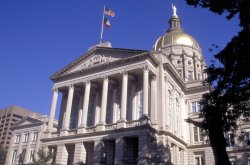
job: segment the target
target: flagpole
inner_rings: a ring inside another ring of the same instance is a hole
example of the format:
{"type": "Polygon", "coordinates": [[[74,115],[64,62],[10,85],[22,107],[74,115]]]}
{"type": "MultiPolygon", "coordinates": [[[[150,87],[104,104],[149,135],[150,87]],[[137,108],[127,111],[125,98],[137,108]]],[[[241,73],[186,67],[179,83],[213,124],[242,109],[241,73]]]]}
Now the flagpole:
{"type": "Polygon", "coordinates": [[[105,6],[104,4],[103,14],[102,19],[101,33],[100,40],[100,45],[102,43],[103,29],[104,16],[105,6]]]}

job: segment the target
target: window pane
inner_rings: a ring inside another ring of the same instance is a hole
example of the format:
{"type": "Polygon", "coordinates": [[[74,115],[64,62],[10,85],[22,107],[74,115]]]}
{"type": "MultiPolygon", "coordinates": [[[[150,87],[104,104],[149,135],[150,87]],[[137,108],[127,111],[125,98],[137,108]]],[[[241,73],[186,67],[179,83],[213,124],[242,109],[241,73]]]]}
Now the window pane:
{"type": "Polygon", "coordinates": [[[192,112],[196,112],[196,102],[192,102],[192,112]]]}
{"type": "Polygon", "coordinates": [[[198,128],[196,127],[194,127],[194,141],[197,142],[198,142],[198,128]]]}

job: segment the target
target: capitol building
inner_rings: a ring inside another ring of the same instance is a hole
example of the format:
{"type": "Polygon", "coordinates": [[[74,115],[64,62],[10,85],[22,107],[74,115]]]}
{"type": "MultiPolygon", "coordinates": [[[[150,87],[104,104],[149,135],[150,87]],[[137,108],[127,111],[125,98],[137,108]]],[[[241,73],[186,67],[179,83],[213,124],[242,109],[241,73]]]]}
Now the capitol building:
{"type": "MultiPolygon", "coordinates": [[[[207,74],[203,72],[207,66],[201,49],[196,39],[184,32],[181,26],[181,20],[173,9],[173,14],[169,21],[170,28],[156,40],[151,51],[120,48],[112,48],[109,42],[92,47],[83,55],[51,76],[53,83],[53,94],[49,120],[47,130],[44,137],[41,141],[43,146],[50,150],[56,150],[55,163],[61,165],[81,164],[88,165],[161,165],[165,164],[184,165],[214,165],[213,153],[207,138],[202,135],[202,130],[185,121],[188,117],[199,121],[200,101],[202,94],[209,92],[210,87],[202,84],[207,74]],[[57,131],[53,130],[53,124],[57,108],[60,112],[57,131]],[[59,93],[63,97],[58,97],[59,93]]],[[[237,155],[232,157],[237,159],[237,155]]]]}

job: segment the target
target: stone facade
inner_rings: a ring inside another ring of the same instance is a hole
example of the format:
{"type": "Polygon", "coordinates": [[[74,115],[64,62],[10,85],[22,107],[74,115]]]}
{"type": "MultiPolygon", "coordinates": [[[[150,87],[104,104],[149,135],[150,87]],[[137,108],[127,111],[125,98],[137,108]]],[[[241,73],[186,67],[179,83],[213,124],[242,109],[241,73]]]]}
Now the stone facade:
{"type": "Polygon", "coordinates": [[[183,121],[189,117],[196,120],[200,120],[198,116],[200,108],[199,101],[204,93],[209,92],[210,88],[202,84],[207,75],[203,72],[206,64],[199,46],[196,40],[181,29],[180,19],[175,13],[170,20],[170,29],[156,41],[152,51],[113,48],[100,45],[93,47],[85,54],[50,77],[54,82],[50,118],[46,134],[42,141],[44,147],[52,147],[57,149],[56,163],[61,165],[76,164],[99,165],[156,165],[165,164],[192,165],[214,164],[213,154],[207,139],[201,135],[201,130],[183,121]],[[57,104],[60,106],[59,126],[56,132],[52,132],[52,123],[54,119],[57,104]],[[58,97],[59,93],[62,97],[60,105],[58,97]]]}
{"type": "Polygon", "coordinates": [[[42,114],[40,114],[24,108],[16,106],[12,106],[2,109],[0,109],[0,141],[2,146],[6,149],[10,148],[9,147],[12,135],[12,130],[11,128],[13,124],[19,121],[28,116],[37,117],[41,115],[42,114]]]}
{"type": "MultiPolygon", "coordinates": [[[[15,123],[12,128],[13,132],[10,145],[7,156],[5,165],[13,165],[21,163],[27,164],[32,162],[32,154],[36,154],[41,146],[41,142],[40,140],[43,136],[45,131],[47,130],[48,118],[47,116],[33,117],[28,117],[30,116],[26,117],[20,121],[15,123]]],[[[53,125],[53,130],[56,131],[57,123],[58,122],[54,122],[53,125]]]]}

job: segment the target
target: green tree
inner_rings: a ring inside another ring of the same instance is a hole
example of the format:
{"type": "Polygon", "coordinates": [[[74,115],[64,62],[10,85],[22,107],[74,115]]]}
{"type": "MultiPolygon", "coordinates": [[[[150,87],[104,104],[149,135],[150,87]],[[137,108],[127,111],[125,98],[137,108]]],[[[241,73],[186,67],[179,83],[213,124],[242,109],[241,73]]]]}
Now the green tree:
{"type": "Polygon", "coordinates": [[[33,162],[32,165],[55,165],[55,161],[53,160],[55,160],[56,152],[50,151],[47,152],[42,148],[38,150],[36,158],[35,155],[32,155],[33,162]]]}
{"type": "Polygon", "coordinates": [[[192,119],[187,120],[195,125],[204,129],[208,135],[215,158],[215,165],[228,165],[230,164],[226,149],[226,140],[224,136],[229,131],[234,133],[237,127],[237,119],[243,114],[249,111],[250,81],[250,67],[249,60],[250,44],[249,40],[250,36],[250,0],[186,0],[187,3],[196,7],[208,8],[212,12],[219,14],[226,14],[226,18],[229,20],[236,16],[239,17],[240,23],[239,25],[241,28],[240,32],[229,41],[225,48],[218,53],[214,55],[215,59],[219,61],[221,65],[212,64],[206,71],[208,76],[204,83],[211,85],[213,88],[210,93],[204,95],[201,102],[202,108],[200,116],[204,119],[201,123],[190,120],[192,119]]]}
{"type": "Polygon", "coordinates": [[[3,148],[3,147],[0,143],[0,165],[3,164],[5,164],[5,162],[7,154],[7,150],[3,148]]]}

